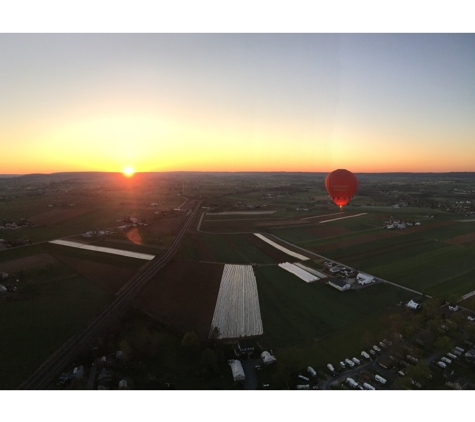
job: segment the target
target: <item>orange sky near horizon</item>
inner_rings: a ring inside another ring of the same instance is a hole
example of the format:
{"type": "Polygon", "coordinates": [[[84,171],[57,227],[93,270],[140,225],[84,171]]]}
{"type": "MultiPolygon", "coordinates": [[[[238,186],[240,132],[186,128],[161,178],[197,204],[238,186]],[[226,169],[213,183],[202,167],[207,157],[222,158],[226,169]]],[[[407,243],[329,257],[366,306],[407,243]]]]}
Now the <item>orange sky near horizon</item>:
{"type": "Polygon", "coordinates": [[[120,172],[129,165],[137,172],[170,171],[254,171],[327,172],[343,167],[354,172],[432,172],[475,171],[475,87],[473,80],[475,57],[475,36],[450,34],[225,34],[0,34],[3,48],[0,53],[0,106],[2,113],[0,124],[0,174],[15,174],[90,171],[120,172]]]}

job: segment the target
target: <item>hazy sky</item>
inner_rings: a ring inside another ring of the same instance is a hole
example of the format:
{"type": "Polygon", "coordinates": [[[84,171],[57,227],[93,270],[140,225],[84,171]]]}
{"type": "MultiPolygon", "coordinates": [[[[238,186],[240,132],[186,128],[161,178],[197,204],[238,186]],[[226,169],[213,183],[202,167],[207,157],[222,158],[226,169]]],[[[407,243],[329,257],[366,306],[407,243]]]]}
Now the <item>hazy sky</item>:
{"type": "Polygon", "coordinates": [[[343,167],[358,172],[403,171],[475,171],[475,34],[200,34],[190,35],[154,34],[0,34],[0,173],[18,173],[70,171],[120,171],[128,165],[139,171],[196,170],[207,171],[328,171],[343,167]]]}

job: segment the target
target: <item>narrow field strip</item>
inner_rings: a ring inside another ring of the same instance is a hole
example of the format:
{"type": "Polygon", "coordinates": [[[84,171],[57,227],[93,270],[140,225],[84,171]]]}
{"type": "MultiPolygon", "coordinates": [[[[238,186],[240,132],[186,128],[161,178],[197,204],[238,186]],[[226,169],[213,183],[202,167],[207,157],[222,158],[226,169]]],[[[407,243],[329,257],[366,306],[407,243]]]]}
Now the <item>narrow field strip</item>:
{"type": "Polygon", "coordinates": [[[460,301],[462,301],[469,298],[470,297],[474,295],[475,295],[475,291],[473,291],[471,292],[466,294],[461,297],[460,301]]]}
{"type": "Polygon", "coordinates": [[[263,333],[262,321],[260,311],[258,293],[256,279],[251,265],[232,265],[226,264],[224,268],[210,331],[210,337],[215,327],[219,329],[219,338],[235,338],[259,335],[263,333]]]}
{"type": "Polygon", "coordinates": [[[329,216],[336,215],[340,214],[341,216],[341,212],[339,212],[335,213],[322,215],[318,215],[309,217],[302,218],[299,220],[305,220],[317,218],[329,216]]]}
{"type": "Polygon", "coordinates": [[[295,265],[307,272],[314,275],[318,277],[319,279],[328,277],[328,276],[314,269],[303,265],[304,264],[298,263],[293,264],[295,265]]]}
{"type": "Polygon", "coordinates": [[[106,253],[135,258],[140,259],[147,260],[151,260],[155,258],[155,255],[141,253],[123,250],[97,246],[89,245],[76,242],[60,240],[54,240],[49,242],[50,243],[64,246],[77,248],[106,253]]]}
{"type": "Polygon", "coordinates": [[[259,233],[254,233],[255,237],[256,236],[267,243],[287,254],[301,260],[308,260],[309,258],[307,257],[292,251],[272,241],[259,233]]]}
{"type": "Polygon", "coordinates": [[[359,213],[361,214],[357,214],[344,217],[327,220],[321,221],[318,223],[325,223],[340,220],[350,218],[366,215],[368,214],[366,213],[359,213]]]}
{"type": "Polygon", "coordinates": [[[288,262],[284,262],[286,263],[279,263],[278,266],[291,273],[308,283],[315,281],[320,279],[317,276],[313,275],[299,267],[295,265],[288,262]]]}
{"type": "Polygon", "coordinates": [[[205,213],[209,216],[230,215],[261,215],[272,214],[278,211],[229,211],[227,212],[209,213],[205,213]]]}

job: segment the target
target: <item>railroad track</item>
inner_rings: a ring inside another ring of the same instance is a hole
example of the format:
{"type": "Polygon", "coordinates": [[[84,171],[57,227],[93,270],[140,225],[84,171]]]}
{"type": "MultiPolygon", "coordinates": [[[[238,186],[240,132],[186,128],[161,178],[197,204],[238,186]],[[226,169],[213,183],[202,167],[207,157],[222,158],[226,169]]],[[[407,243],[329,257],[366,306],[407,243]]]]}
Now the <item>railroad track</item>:
{"type": "Polygon", "coordinates": [[[82,346],[102,327],[104,323],[120,309],[129,304],[138,294],[143,286],[167,264],[177,251],[181,243],[182,237],[186,232],[200,207],[203,201],[199,201],[196,205],[190,216],[169,248],[164,255],[155,258],[148,263],[133,277],[105,310],[88,325],[75,335],[68,340],[58,349],[26,380],[16,389],[26,390],[41,389],[50,384],[54,378],[77,354],[78,349],[82,346]]]}

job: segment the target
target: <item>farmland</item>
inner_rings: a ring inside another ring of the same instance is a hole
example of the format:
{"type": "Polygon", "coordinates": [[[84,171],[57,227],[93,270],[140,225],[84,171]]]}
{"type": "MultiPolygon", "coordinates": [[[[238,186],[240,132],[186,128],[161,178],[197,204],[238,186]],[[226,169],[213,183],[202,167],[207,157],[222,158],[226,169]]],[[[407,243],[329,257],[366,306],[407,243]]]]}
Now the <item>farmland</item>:
{"type": "Polygon", "coordinates": [[[358,292],[352,291],[342,293],[321,282],[307,283],[277,267],[260,267],[255,269],[265,336],[275,348],[310,344],[317,339],[345,326],[355,322],[387,308],[393,308],[399,301],[408,299],[412,294],[391,286],[381,284],[358,292]]]}
{"type": "Polygon", "coordinates": [[[210,264],[174,259],[162,270],[156,275],[140,294],[136,300],[136,306],[162,323],[179,332],[193,331],[203,339],[208,337],[218,294],[223,269],[223,265],[210,264]]]}
{"type": "Polygon", "coordinates": [[[277,356],[291,349],[303,363],[317,366],[359,351],[362,335],[369,332],[376,337],[386,328],[383,321],[388,315],[401,312],[395,305],[415,297],[413,293],[385,283],[339,292],[319,280],[308,283],[278,267],[280,263],[298,261],[300,256],[309,256],[304,265],[321,272],[326,257],[406,287],[442,298],[459,296],[475,290],[475,222],[468,222],[475,214],[469,180],[462,175],[360,175],[361,189],[342,214],[327,198],[323,188],[324,174],[155,174],[151,173],[125,180],[120,175],[80,174],[46,175],[0,183],[0,237],[6,243],[14,239],[19,246],[0,250],[0,271],[22,272],[21,282],[30,287],[16,296],[12,293],[2,303],[3,321],[10,321],[20,311],[11,330],[24,331],[30,338],[27,348],[14,341],[5,360],[16,363],[37,347],[39,351],[18,374],[8,373],[5,378],[10,386],[30,371],[39,361],[102,308],[146,262],[137,259],[78,249],[43,242],[70,236],[67,240],[84,241],[91,245],[155,255],[163,254],[177,235],[194,200],[204,200],[203,208],[194,220],[173,260],[156,275],[135,300],[134,306],[151,317],[174,336],[193,331],[205,342],[216,324],[225,338],[258,335],[257,340],[270,346],[277,356]],[[240,293],[230,293],[231,305],[220,305],[220,287],[237,280],[236,289],[245,292],[245,275],[239,268],[250,270],[256,276],[257,291],[249,304],[263,332],[243,321],[240,313],[223,323],[225,310],[237,311],[240,293]],[[421,222],[403,229],[385,229],[386,221],[421,222]],[[79,236],[86,231],[110,229],[113,233],[86,238],[79,236]],[[60,319],[57,335],[49,328],[60,319]],[[278,248],[253,234],[264,236],[277,244],[278,248]],[[297,248],[298,246],[323,257],[318,258],[297,248]],[[458,199],[461,190],[465,191],[463,205],[458,199]],[[129,217],[140,220],[141,224],[132,225],[129,217]],[[116,229],[123,224],[131,225],[125,230],[116,229]],[[291,257],[284,249],[300,254],[291,257]],[[236,324],[246,327],[237,331],[236,324]]]}
{"type": "Polygon", "coordinates": [[[0,382],[0,389],[14,389],[43,362],[48,356],[96,315],[109,301],[111,296],[93,283],[72,270],[63,263],[57,262],[43,269],[35,269],[24,271],[22,278],[27,285],[22,291],[20,297],[13,301],[4,301],[0,303],[0,319],[5,322],[0,327],[2,341],[0,367],[2,375],[0,382]]]}
{"type": "Polygon", "coordinates": [[[219,262],[233,264],[247,264],[252,263],[271,264],[275,264],[289,258],[286,254],[259,240],[252,235],[227,234],[221,235],[202,234],[198,236],[193,234],[185,238],[179,252],[181,257],[199,260],[209,262],[219,262]]]}
{"type": "Polygon", "coordinates": [[[260,335],[263,331],[259,305],[259,301],[255,277],[251,266],[235,265],[225,265],[224,268],[215,309],[211,326],[211,336],[214,329],[219,329],[219,338],[236,338],[260,335]]]}

